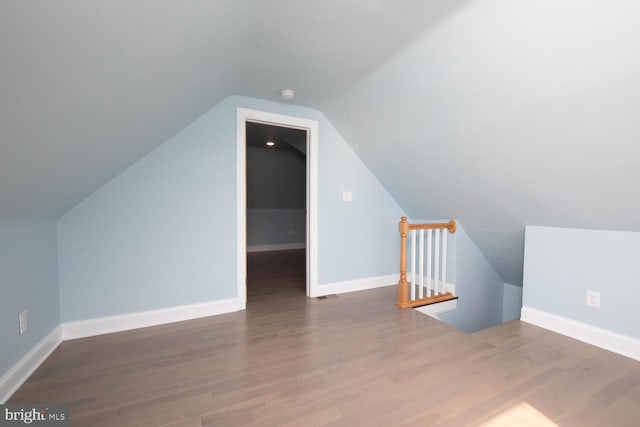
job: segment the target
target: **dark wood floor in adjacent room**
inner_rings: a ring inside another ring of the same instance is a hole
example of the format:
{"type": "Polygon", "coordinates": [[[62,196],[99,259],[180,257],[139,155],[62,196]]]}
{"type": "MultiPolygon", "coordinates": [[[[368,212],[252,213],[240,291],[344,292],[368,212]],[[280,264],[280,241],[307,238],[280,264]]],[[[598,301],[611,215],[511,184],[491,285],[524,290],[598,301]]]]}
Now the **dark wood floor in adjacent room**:
{"type": "Polygon", "coordinates": [[[305,296],[304,251],[287,252],[250,254],[248,306],[246,311],[172,324],[64,342],[11,399],[11,403],[69,403],[73,426],[396,426],[455,426],[476,425],[499,426],[640,426],[640,362],[516,321],[470,335],[414,311],[395,308],[395,287],[345,294],[323,300],[309,299],[305,296]]]}

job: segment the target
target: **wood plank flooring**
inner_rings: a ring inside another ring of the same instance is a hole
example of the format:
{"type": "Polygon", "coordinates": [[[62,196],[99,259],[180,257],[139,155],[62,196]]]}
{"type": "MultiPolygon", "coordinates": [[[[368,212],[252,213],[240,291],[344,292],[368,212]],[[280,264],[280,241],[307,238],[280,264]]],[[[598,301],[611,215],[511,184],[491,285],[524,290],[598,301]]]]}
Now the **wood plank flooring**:
{"type": "Polygon", "coordinates": [[[490,426],[640,426],[640,363],[533,326],[515,321],[473,334],[467,334],[410,309],[395,308],[395,287],[358,292],[321,300],[305,298],[303,251],[250,254],[248,305],[247,311],[107,335],[64,342],[16,393],[9,403],[69,403],[73,426],[445,426],[485,425],[490,426]]]}

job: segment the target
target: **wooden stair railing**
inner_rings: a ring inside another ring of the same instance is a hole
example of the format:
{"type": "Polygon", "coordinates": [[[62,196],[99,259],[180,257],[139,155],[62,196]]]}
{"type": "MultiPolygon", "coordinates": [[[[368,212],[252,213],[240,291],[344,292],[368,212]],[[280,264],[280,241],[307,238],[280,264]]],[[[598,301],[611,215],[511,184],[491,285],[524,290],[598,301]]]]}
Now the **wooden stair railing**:
{"type": "Polygon", "coordinates": [[[458,298],[450,292],[446,292],[446,269],[447,235],[444,229],[453,234],[456,230],[456,223],[453,219],[446,223],[416,224],[409,224],[406,216],[402,217],[398,227],[401,238],[400,269],[400,279],[398,285],[398,297],[397,306],[403,308],[418,307],[458,298]],[[411,283],[407,279],[407,236],[411,230],[411,283]],[[425,230],[427,230],[427,262],[426,287],[424,281],[424,238],[425,230]],[[419,246],[416,254],[416,230],[419,230],[419,246]],[[419,256],[418,271],[416,271],[416,255],[419,256]],[[436,249],[432,253],[432,241],[436,249]],[[434,261],[433,266],[433,275],[432,272],[432,260],[434,261]],[[442,229],[442,239],[439,238],[442,229]],[[442,248],[439,246],[442,240],[442,248]]]}

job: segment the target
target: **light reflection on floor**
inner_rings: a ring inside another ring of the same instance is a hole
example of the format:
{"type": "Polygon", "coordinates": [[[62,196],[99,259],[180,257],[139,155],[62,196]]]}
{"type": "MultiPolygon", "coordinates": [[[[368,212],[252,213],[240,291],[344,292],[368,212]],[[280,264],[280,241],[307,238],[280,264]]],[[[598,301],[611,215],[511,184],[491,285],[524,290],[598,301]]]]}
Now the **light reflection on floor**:
{"type": "Polygon", "coordinates": [[[525,402],[521,402],[480,425],[482,427],[560,427],[534,408],[525,402]]]}

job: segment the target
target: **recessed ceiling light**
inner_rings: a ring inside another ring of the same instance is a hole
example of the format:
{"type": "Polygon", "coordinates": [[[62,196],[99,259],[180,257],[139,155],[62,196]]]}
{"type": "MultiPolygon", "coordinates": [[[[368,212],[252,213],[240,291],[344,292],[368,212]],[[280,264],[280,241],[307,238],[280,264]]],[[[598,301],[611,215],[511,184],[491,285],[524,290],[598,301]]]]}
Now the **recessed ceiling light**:
{"type": "Polygon", "coordinates": [[[269,147],[273,147],[275,146],[275,142],[271,141],[268,141],[264,144],[267,144],[265,145],[269,147]]]}
{"type": "Polygon", "coordinates": [[[280,95],[281,99],[286,100],[291,100],[294,98],[295,92],[293,89],[284,89],[280,91],[280,95]]]}

